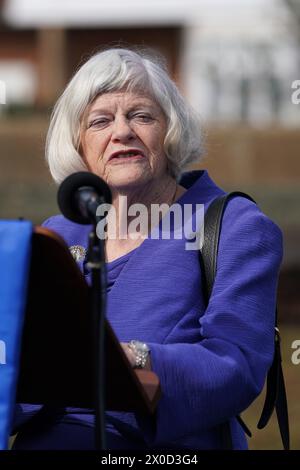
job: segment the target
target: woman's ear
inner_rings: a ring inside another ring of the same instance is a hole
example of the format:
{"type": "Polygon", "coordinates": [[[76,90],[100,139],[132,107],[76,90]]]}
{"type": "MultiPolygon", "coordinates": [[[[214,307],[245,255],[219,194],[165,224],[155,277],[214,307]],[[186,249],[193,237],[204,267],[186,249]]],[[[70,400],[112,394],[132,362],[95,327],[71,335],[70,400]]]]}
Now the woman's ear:
{"type": "Polygon", "coordinates": [[[81,157],[82,158],[84,159],[83,151],[81,143],[81,139],[79,139],[79,142],[77,146],[76,150],[81,157]]]}
{"type": "Polygon", "coordinates": [[[166,155],[166,170],[169,175],[170,173],[170,166],[168,157],[166,155]]]}
{"type": "Polygon", "coordinates": [[[83,161],[89,171],[90,171],[90,169],[86,160],[83,149],[82,145],[81,132],[82,132],[80,128],[78,142],[76,149],[77,152],[83,161]]]}
{"type": "Polygon", "coordinates": [[[84,153],[82,143],[83,128],[83,124],[81,121],[80,127],[78,132],[77,143],[76,149],[77,153],[81,156],[81,158],[85,161],[84,153]]]}
{"type": "Polygon", "coordinates": [[[86,159],[82,148],[81,143],[78,146],[77,151],[79,155],[83,161],[85,165],[86,166],[88,171],[90,171],[90,169],[88,163],[86,159]]]}

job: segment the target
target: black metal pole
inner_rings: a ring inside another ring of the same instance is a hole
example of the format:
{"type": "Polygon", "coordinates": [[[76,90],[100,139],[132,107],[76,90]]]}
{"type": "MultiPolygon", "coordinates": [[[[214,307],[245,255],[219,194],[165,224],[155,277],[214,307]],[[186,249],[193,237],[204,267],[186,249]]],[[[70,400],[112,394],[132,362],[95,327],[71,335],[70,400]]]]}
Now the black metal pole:
{"type": "Polygon", "coordinates": [[[96,228],[95,224],[89,235],[89,242],[87,267],[91,270],[91,308],[92,318],[94,354],[93,353],[94,369],[94,395],[95,417],[95,446],[97,450],[106,450],[105,412],[105,322],[106,300],[106,267],[105,262],[103,241],[97,237],[96,228]]]}

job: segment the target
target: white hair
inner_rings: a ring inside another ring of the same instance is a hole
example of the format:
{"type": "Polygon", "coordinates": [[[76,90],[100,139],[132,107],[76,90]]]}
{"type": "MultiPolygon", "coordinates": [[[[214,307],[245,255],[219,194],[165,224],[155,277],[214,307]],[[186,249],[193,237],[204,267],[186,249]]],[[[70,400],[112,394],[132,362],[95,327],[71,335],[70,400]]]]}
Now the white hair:
{"type": "Polygon", "coordinates": [[[88,105],[98,96],[107,92],[117,91],[124,89],[132,91],[139,90],[150,94],[160,106],[167,120],[167,129],[164,144],[164,148],[168,161],[168,168],[170,173],[174,178],[179,179],[180,175],[187,165],[200,160],[202,153],[202,140],[200,120],[197,115],[182,97],[175,84],[170,78],[162,59],[146,53],[120,48],[113,48],[97,53],[81,66],[69,83],[54,107],[47,136],[46,147],[46,158],[53,178],[58,183],[74,172],[88,170],[79,152],[81,120],[88,105]]]}

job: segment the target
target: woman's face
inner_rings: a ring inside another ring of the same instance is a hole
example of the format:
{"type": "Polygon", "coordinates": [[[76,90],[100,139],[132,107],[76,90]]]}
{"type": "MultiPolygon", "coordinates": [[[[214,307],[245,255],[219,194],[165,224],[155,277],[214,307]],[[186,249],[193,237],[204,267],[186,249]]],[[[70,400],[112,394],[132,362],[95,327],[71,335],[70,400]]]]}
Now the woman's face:
{"type": "Polygon", "coordinates": [[[166,132],[166,120],[160,106],[148,95],[139,93],[119,91],[106,93],[97,97],[86,110],[82,124],[80,142],[81,154],[90,171],[104,179],[112,188],[129,190],[143,187],[156,179],[164,176],[167,172],[167,158],[164,152],[163,144],[166,132]]]}

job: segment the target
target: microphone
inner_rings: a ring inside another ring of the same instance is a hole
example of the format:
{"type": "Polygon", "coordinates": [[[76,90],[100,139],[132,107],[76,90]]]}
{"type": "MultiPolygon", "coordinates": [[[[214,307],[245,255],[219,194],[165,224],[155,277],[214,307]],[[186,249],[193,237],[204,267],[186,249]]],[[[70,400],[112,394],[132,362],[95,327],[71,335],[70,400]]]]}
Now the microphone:
{"type": "Polygon", "coordinates": [[[91,270],[91,301],[90,306],[93,331],[94,357],[94,396],[95,418],[95,436],[96,448],[106,450],[105,427],[105,388],[103,385],[105,382],[105,347],[104,343],[105,335],[106,278],[104,249],[102,241],[97,237],[96,228],[97,223],[101,218],[95,215],[99,205],[104,204],[111,204],[112,200],[111,192],[107,184],[100,178],[96,175],[88,172],[79,172],[70,175],[62,182],[58,190],[57,199],[58,205],[63,215],[70,220],[76,223],[83,224],[92,224],[93,226],[89,235],[88,243],[87,264],[91,270]]]}
{"type": "Polygon", "coordinates": [[[111,204],[112,200],[112,196],[109,186],[99,177],[93,173],[85,172],[78,172],[70,175],[62,182],[58,190],[57,199],[58,205],[63,215],[68,219],[76,223],[85,224],[97,223],[99,219],[96,215],[96,211],[99,205],[104,203],[111,204]]]}

